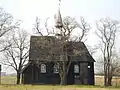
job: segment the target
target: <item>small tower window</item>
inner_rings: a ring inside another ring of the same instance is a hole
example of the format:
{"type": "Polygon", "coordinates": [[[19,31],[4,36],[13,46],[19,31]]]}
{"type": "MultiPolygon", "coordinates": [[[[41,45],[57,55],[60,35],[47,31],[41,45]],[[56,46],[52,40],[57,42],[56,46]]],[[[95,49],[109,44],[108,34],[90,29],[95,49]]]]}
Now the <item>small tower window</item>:
{"type": "Polygon", "coordinates": [[[90,69],[90,66],[87,67],[90,69]]]}
{"type": "Polygon", "coordinates": [[[79,73],[79,65],[74,65],[74,73],[79,73]]]}
{"type": "Polygon", "coordinates": [[[46,65],[45,64],[41,64],[41,73],[46,73],[46,65]]]}
{"type": "Polygon", "coordinates": [[[57,64],[55,64],[53,68],[54,68],[53,71],[55,73],[59,73],[59,65],[57,64]]]}

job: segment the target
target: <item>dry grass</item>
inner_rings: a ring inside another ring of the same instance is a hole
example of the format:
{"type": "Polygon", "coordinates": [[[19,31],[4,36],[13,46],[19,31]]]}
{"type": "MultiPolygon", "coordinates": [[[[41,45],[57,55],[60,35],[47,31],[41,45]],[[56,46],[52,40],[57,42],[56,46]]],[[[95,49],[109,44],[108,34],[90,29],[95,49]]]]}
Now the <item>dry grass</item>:
{"type": "MultiPolygon", "coordinates": [[[[95,85],[98,85],[103,86],[104,84],[104,77],[102,76],[96,76],[95,79],[95,85]]],[[[116,86],[120,86],[120,77],[113,77],[112,81],[112,85],[116,87],[116,86]]]]}
{"type": "Polygon", "coordinates": [[[1,84],[15,84],[16,82],[16,77],[12,76],[2,76],[1,79],[1,84]]]}
{"type": "Polygon", "coordinates": [[[35,86],[29,85],[1,85],[0,88],[0,90],[91,90],[89,89],[96,90],[120,90],[119,88],[103,88],[97,87],[99,88],[94,87],[90,87],[90,89],[88,86],[84,87],[80,86],[82,87],[74,86],[57,86],[43,85],[33,85],[35,86]]]}
{"type": "MultiPolygon", "coordinates": [[[[83,86],[77,85],[66,86],[62,86],[56,85],[58,86],[48,85],[15,85],[16,78],[14,77],[9,76],[5,76],[1,78],[1,81],[2,85],[0,85],[0,90],[91,90],[89,89],[96,90],[120,90],[119,88],[115,88],[111,87],[107,88],[102,87],[103,85],[103,81],[104,81],[103,77],[99,76],[100,77],[96,76],[95,78],[95,82],[97,83],[94,83],[98,86],[85,86],[81,85],[83,86]]],[[[120,77],[114,77],[112,82],[115,87],[117,86],[118,87],[119,86],[120,88],[120,77]]]]}
{"type": "MultiPolygon", "coordinates": [[[[2,76],[1,79],[1,84],[15,84],[16,80],[16,77],[10,76],[2,76]]],[[[104,82],[104,77],[102,76],[95,76],[95,85],[98,85],[103,86],[104,82]]],[[[112,82],[113,86],[120,86],[120,77],[113,77],[113,78],[112,82]]]]}

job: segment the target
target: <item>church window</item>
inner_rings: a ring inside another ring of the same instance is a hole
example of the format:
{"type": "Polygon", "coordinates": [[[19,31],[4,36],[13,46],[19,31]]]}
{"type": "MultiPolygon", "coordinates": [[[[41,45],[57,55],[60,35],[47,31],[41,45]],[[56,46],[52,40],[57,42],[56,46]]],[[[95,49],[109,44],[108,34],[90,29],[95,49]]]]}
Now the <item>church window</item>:
{"type": "Polygon", "coordinates": [[[59,65],[57,64],[55,64],[53,68],[54,68],[53,71],[55,73],[59,73],[59,65]]]}
{"type": "Polygon", "coordinates": [[[75,64],[77,65],[74,65],[74,73],[79,73],[79,65],[75,64]]]}
{"type": "Polygon", "coordinates": [[[46,65],[45,64],[41,64],[41,73],[46,73],[46,65]]]}

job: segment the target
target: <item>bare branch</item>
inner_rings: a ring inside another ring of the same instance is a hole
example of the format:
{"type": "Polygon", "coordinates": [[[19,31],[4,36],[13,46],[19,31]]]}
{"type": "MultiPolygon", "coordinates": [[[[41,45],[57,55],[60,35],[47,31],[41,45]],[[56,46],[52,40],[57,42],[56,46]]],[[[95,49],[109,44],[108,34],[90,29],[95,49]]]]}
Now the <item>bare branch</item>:
{"type": "Polygon", "coordinates": [[[81,31],[82,29],[81,34],[80,36],[79,34],[79,41],[83,41],[83,37],[84,39],[88,34],[88,33],[91,28],[89,24],[87,23],[83,17],[80,17],[80,23],[78,23],[78,29],[79,27],[81,31]]]}

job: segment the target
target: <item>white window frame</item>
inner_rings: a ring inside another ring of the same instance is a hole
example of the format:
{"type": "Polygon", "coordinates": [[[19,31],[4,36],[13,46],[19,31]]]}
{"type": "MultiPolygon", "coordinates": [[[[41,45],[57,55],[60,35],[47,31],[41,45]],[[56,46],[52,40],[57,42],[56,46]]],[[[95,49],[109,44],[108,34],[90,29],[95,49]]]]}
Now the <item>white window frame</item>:
{"type": "Polygon", "coordinates": [[[41,67],[40,66],[41,73],[46,73],[46,64],[42,64],[40,65],[41,67]]]}
{"type": "Polygon", "coordinates": [[[80,65],[76,64],[74,66],[74,73],[79,73],[79,66],[80,65]]]}

